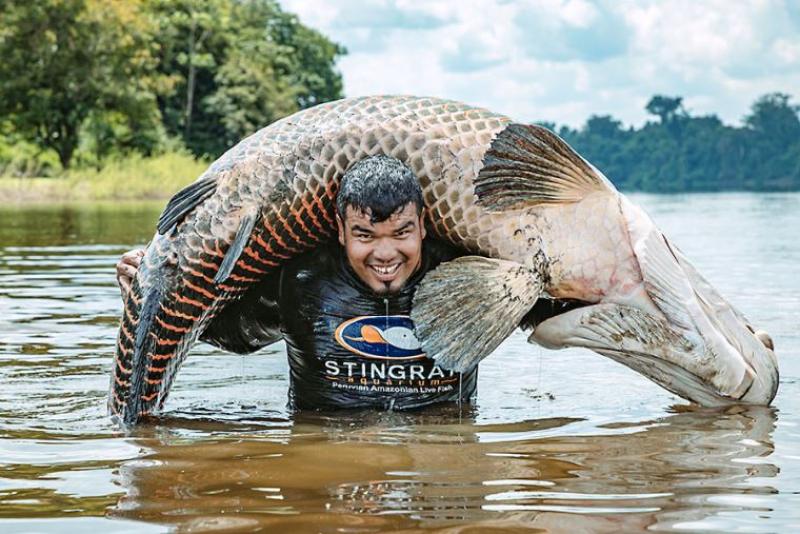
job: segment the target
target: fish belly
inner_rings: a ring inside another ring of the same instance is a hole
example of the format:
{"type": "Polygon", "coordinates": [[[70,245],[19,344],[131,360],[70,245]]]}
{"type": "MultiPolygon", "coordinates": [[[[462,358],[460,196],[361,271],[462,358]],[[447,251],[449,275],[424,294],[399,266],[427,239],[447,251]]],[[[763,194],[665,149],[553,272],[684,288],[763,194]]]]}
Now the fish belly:
{"type": "Polygon", "coordinates": [[[611,301],[624,298],[641,287],[642,280],[623,219],[620,212],[618,194],[598,193],[588,196],[578,203],[542,208],[537,225],[544,241],[541,247],[547,252],[551,279],[548,291],[553,297],[578,299],[589,302],[611,301]]]}

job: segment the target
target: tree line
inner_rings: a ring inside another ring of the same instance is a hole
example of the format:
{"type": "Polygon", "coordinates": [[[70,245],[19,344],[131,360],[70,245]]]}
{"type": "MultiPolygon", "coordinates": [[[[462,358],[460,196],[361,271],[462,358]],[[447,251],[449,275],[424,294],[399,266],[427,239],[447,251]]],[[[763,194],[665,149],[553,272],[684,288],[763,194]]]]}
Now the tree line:
{"type": "MultiPolygon", "coordinates": [[[[347,50],[302,23],[272,0],[3,0],[0,9],[0,173],[8,172],[15,157],[31,163],[10,169],[14,174],[42,175],[77,166],[101,167],[109,158],[132,154],[151,155],[183,149],[200,158],[215,158],[248,134],[292,112],[343,96],[342,80],[335,63],[347,50]]],[[[683,106],[682,97],[654,96],[645,107],[655,118],[639,128],[627,127],[611,116],[593,116],[579,129],[547,124],[604,173],[621,189],[663,192],[738,190],[800,190],[800,118],[788,95],[774,92],[757,99],[739,127],[724,125],[717,116],[692,116],[683,106]]]]}
{"type": "Polygon", "coordinates": [[[598,168],[621,189],[657,192],[690,192],[735,190],[756,191],[800,191],[800,121],[797,106],[791,104],[789,94],[771,93],[757,99],[739,127],[724,125],[717,116],[691,116],[683,106],[681,97],[653,96],[645,109],[656,118],[640,128],[624,128],[621,122],[608,115],[590,117],[580,129],[544,124],[556,131],[584,157],[598,168]]]}
{"type": "Polygon", "coordinates": [[[160,150],[183,146],[200,157],[215,157],[246,135],[275,120],[303,108],[342,97],[342,80],[334,61],[347,50],[306,26],[271,0],[5,0],[0,15],[0,134],[7,145],[26,143],[56,153],[62,169],[76,164],[100,164],[108,155],[134,152],[149,155],[160,150]]]}

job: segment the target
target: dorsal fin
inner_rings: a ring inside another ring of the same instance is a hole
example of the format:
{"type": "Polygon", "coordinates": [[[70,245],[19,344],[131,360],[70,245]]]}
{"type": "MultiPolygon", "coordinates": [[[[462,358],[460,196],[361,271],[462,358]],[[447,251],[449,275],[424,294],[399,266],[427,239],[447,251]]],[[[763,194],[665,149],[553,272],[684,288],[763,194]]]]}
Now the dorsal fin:
{"type": "Polygon", "coordinates": [[[484,156],[483,166],[475,180],[475,191],[478,198],[478,204],[491,210],[514,209],[540,204],[570,203],[579,201],[593,191],[609,191],[612,187],[600,173],[584,160],[565,142],[552,132],[540,126],[512,123],[497,135],[484,156]]]}
{"type": "Polygon", "coordinates": [[[164,235],[167,233],[185,217],[185,215],[215,191],[217,183],[215,177],[211,176],[196,181],[182,189],[172,197],[160,217],[158,222],[157,229],[159,234],[164,235]]]}

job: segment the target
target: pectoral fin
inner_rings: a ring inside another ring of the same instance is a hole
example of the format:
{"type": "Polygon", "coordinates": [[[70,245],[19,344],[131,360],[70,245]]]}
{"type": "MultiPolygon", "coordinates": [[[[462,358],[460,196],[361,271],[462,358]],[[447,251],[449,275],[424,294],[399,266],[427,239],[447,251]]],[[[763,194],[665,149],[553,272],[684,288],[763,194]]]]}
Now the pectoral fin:
{"type": "Polygon", "coordinates": [[[543,279],[539,273],[519,263],[474,256],[466,256],[444,263],[425,276],[415,294],[411,316],[423,350],[445,369],[462,372],[475,366],[513,332],[521,320],[535,303],[543,289],[543,279]]]}
{"type": "Polygon", "coordinates": [[[258,213],[254,211],[242,216],[238,230],[231,245],[226,252],[218,272],[214,278],[214,283],[220,283],[224,281],[229,277],[235,266],[246,244],[249,240],[258,217],[258,213]]]}

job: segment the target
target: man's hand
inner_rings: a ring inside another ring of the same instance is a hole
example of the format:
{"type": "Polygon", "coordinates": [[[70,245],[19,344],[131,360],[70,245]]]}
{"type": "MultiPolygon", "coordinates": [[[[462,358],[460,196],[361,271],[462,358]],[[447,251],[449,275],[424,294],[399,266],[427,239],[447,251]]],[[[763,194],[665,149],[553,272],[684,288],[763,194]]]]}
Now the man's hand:
{"type": "Polygon", "coordinates": [[[144,254],[144,249],[134,249],[123,254],[116,266],[116,277],[123,299],[130,290],[130,285],[137,272],[144,254]]]}

